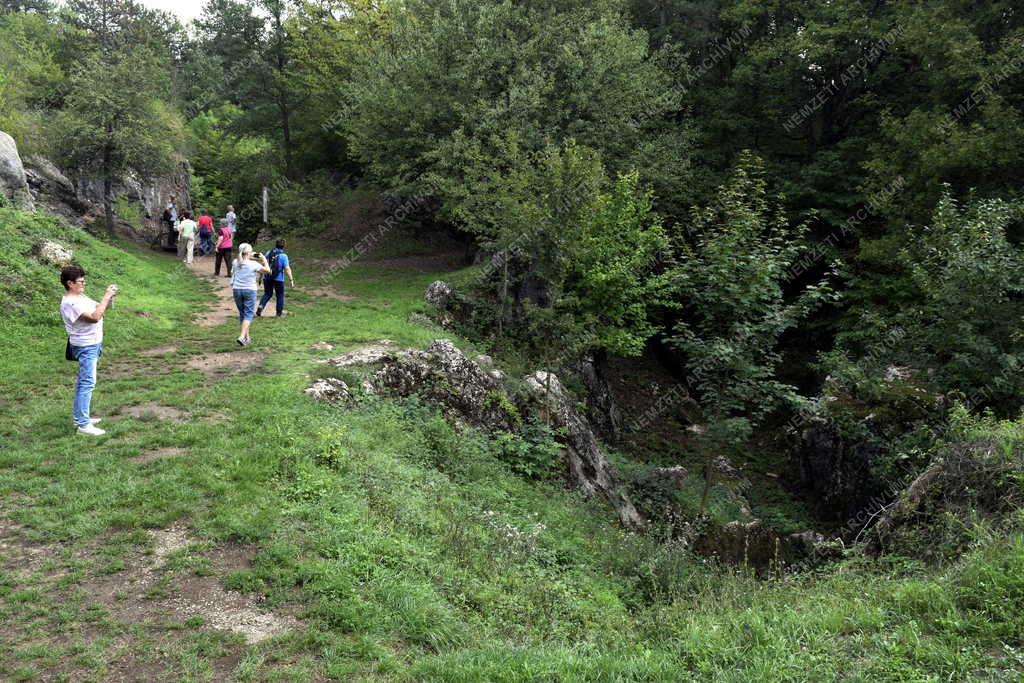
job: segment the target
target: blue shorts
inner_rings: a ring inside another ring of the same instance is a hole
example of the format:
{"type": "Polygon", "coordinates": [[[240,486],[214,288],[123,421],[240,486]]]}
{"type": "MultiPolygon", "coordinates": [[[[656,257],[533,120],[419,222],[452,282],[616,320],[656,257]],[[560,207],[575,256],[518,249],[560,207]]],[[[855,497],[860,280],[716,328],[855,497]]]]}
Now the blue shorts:
{"type": "Polygon", "coordinates": [[[250,321],[254,319],[257,295],[256,290],[238,289],[233,289],[234,300],[239,313],[239,322],[250,321]]]}

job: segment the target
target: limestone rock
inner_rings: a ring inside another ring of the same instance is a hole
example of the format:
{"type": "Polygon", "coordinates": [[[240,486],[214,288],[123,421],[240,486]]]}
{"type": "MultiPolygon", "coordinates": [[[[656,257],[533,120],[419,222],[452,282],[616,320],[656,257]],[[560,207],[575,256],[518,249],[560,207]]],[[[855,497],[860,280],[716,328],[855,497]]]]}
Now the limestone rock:
{"type": "Polygon", "coordinates": [[[587,495],[602,494],[611,502],[624,526],[631,528],[642,528],[647,522],[619,486],[612,468],[608,462],[589,424],[578,412],[569,394],[555,375],[544,371],[537,371],[525,378],[526,386],[533,399],[549,417],[556,430],[563,430],[570,476],[574,484],[587,495]]]}
{"type": "Polygon", "coordinates": [[[35,246],[33,251],[40,260],[61,268],[71,265],[73,261],[73,254],[72,250],[58,243],[48,240],[44,240],[35,246]]]}
{"type": "Polygon", "coordinates": [[[472,360],[466,357],[449,339],[434,340],[425,350],[409,350],[384,356],[382,367],[374,375],[374,384],[379,388],[402,396],[419,395],[441,403],[450,417],[458,417],[478,427],[489,429],[514,429],[519,417],[496,380],[485,372],[472,360]]]}
{"type": "Polygon", "coordinates": [[[387,356],[395,352],[394,341],[385,339],[375,343],[361,347],[331,359],[327,360],[327,363],[337,366],[347,366],[365,364],[371,364],[379,362],[387,356]]]}
{"type": "Polygon", "coordinates": [[[14,139],[7,133],[0,131],[0,194],[17,206],[30,210],[35,209],[27,182],[25,170],[14,139]]]}
{"type": "Polygon", "coordinates": [[[654,468],[652,475],[661,479],[672,483],[676,488],[680,488],[684,486],[688,478],[688,472],[684,466],[661,467],[654,468]]]}
{"type": "Polygon", "coordinates": [[[340,379],[334,378],[324,378],[318,380],[311,386],[305,390],[305,393],[316,400],[337,401],[343,401],[351,399],[351,393],[346,383],[340,379]]]}
{"type": "Polygon", "coordinates": [[[425,300],[434,307],[440,311],[446,310],[451,299],[452,293],[452,289],[449,284],[440,280],[431,283],[427,288],[425,294],[425,300]]]}

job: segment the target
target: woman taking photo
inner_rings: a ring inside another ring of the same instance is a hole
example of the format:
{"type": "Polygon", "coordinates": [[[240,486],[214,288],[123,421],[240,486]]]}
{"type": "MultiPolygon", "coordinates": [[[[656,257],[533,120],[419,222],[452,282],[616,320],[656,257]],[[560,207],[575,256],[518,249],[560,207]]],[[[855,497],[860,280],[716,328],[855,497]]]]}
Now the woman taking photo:
{"type": "Polygon", "coordinates": [[[257,294],[257,284],[263,275],[271,272],[265,257],[262,253],[258,254],[258,261],[253,258],[253,247],[247,243],[242,243],[239,247],[239,255],[232,265],[231,282],[235,304],[239,312],[241,330],[237,341],[239,345],[246,346],[250,344],[249,328],[255,313],[257,294]]]}

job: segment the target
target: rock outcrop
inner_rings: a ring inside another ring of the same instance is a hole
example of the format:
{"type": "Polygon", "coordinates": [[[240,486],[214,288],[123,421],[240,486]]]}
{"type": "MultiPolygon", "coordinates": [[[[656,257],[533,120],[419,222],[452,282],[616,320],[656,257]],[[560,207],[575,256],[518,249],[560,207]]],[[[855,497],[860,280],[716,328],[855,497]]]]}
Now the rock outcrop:
{"type": "Polygon", "coordinates": [[[616,478],[590,426],[577,410],[574,402],[554,373],[539,371],[526,377],[526,385],[533,399],[547,415],[556,430],[563,430],[569,471],[572,482],[587,495],[601,494],[611,502],[624,526],[635,529],[645,526],[646,521],[617,483],[616,478]]]}
{"type": "Polygon", "coordinates": [[[516,429],[520,420],[518,413],[501,389],[497,380],[486,372],[475,362],[467,357],[449,340],[442,339],[433,341],[424,351],[413,349],[391,354],[383,357],[383,365],[374,375],[373,383],[381,389],[401,396],[418,395],[435,401],[443,407],[448,415],[468,422],[473,425],[486,430],[502,429],[507,430],[516,429]]]}
{"type": "MultiPolygon", "coordinates": [[[[538,416],[548,421],[561,436],[570,481],[588,496],[601,495],[611,502],[623,524],[633,529],[645,526],[646,521],[620,487],[613,472],[589,423],[578,411],[574,400],[555,375],[539,371],[525,378],[526,391],[518,403],[511,399],[504,383],[505,376],[489,356],[479,355],[471,360],[448,339],[437,339],[422,350],[414,349],[396,350],[391,344],[382,342],[354,350],[325,362],[340,366],[380,363],[379,367],[364,386],[364,392],[420,397],[437,403],[449,419],[487,431],[517,431],[522,425],[524,415],[538,416]]],[[[306,391],[312,395],[331,396],[336,389],[321,382],[306,391]]],[[[685,471],[676,473],[685,480],[685,471]]]]}
{"type": "Polygon", "coordinates": [[[91,207],[89,203],[79,198],[73,183],[59,168],[46,158],[38,155],[28,155],[24,161],[27,182],[37,205],[51,212],[62,216],[73,224],[81,224],[82,216],[90,211],[91,207]]]}
{"type": "Polygon", "coordinates": [[[694,549],[701,554],[715,558],[727,564],[748,566],[760,570],[780,570],[784,568],[809,568],[827,560],[836,558],[842,554],[842,543],[836,540],[828,541],[821,534],[811,531],[781,535],[759,520],[748,522],[733,521],[720,528],[707,529],[699,536],[694,544],[694,549]]]}
{"type": "Polygon", "coordinates": [[[63,267],[71,265],[73,261],[73,251],[70,249],[58,243],[48,240],[44,240],[33,248],[33,253],[41,260],[57,267],[63,267]]]}
{"type": "Polygon", "coordinates": [[[842,521],[856,517],[861,511],[877,502],[880,492],[885,491],[885,485],[874,473],[874,468],[885,455],[885,449],[877,441],[861,440],[852,442],[842,437],[833,424],[823,421],[818,421],[801,432],[801,444],[797,454],[797,462],[802,483],[811,494],[811,499],[819,516],[836,521],[842,521]]]}
{"type": "Polygon", "coordinates": [[[589,420],[605,440],[614,444],[621,440],[622,426],[622,417],[615,401],[606,375],[603,357],[593,354],[587,354],[578,365],[577,372],[586,391],[585,397],[589,420]]]}
{"type": "Polygon", "coordinates": [[[14,139],[7,133],[0,131],[0,195],[16,206],[30,210],[34,210],[35,208],[26,178],[25,170],[14,139]]]}
{"type": "Polygon", "coordinates": [[[342,380],[335,378],[324,378],[318,380],[304,392],[316,400],[329,401],[346,401],[352,398],[350,390],[347,384],[342,380]]]}
{"type": "Polygon", "coordinates": [[[950,445],[876,516],[876,524],[864,533],[869,550],[877,552],[893,552],[926,559],[938,560],[959,555],[971,545],[974,526],[1009,530],[1019,524],[1019,510],[1024,504],[1024,490],[1019,483],[1024,480],[1024,454],[1018,445],[1008,454],[1006,444],[997,439],[989,438],[950,445]]]}
{"type": "MultiPolygon", "coordinates": [[[[66,174],[50,160],[38,155],[29,155],[24,160],[24,170],[28,188],[36,204],[65,218],[73,224],[82,226],[104,219],[102,178],[87,172],[66,174]]],[[[173,196],[179,209],[200,209],[191,205],[189,166],[186,161],[180,161],[164,175],[151,178],[139,178],[131,174],[115,179],[112,190],[113,197],[138,215],[139,221],[118,220],[118,230],[130,238],[149,240],[161,229],[160,219],[167,200],[173,196]]]]}

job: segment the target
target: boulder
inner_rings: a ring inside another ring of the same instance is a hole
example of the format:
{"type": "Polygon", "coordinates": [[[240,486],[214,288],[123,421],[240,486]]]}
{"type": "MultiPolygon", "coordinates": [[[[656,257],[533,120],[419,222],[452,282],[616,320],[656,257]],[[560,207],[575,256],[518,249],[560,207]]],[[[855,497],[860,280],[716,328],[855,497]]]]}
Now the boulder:
{"type": "Polygon", "coordinates": [[[448,416],[464,420],[477,427],[489,430],[499,429],[510,430],[517,428],[520,420],[518,412],[502,389],[498,381],[487,373],[475,362],[464,355],[449,339],[434,340],[424,351],[413,349],[390,354],[383,357],[383,365],[374,375],[373,382],[379,389],[403,396],[418,395],[439,402],[448,416]]]}
{"type": "Polygon", "coordinates": [[[343,354],[334,358],[328,359],[326,362],[332,365],[344,367],[353,365],[372,364],[382,361],[387,356],[395,352],[394,341],[385,339],[376,343],[361,347],[343,354]]]}
{"type": "Polygon", "coordinates": [[[40,260],[61,268],[71,265],[73,261],[73,251],[70,249],[58,243],[48,240],[44,240],[33,247],[33,252],[40,260]]]}
{"type": "Polygon", "coordinates": [[[58,167],[49,160],[39,155],[29,155],[24,158],[26,178],[36,203],[51,212],[62,216],[76,224],[81,224],[81,215],[90,211],[90,205],[79,198],[73,183],[58,167]]]}
{"type": "Polygon", "coordinates": [[[311,386],[305,390],[305,393],[316,400],[335,401],[345,401],[352,398],[349,388],[345,382],[336,378],[324,378],[318,380],[311,386]]]}
{"type": "Polygon", "coordinates": [[[590,425],[577,411],[575,402],[554,374],[538,370],[525,378],[527,390],[534,402],[539,405],[557,431],[562,431],[570,477],[573,483],[589,496],[600,494],[606,497],[615,509],[624,527],[635,529],[645,527],[646,521],[629,498],[621,489],[611,466],[608,462],[590,425]]]}
{"type": "Polygon", "coordinates": [[[657,467],[652,470],[652,475],[664,481],[671,483],[674,488],[682,488],[688,479],[688,472],[685,467],[678,465],[669,467],[657,467]]]}
{"type": "Polygon", "coordinates": [[[431,283],[427,288],[425,294],[425,301],[439,311],[446,311],[452,295],[452,289],[449,284],[440,280],[431,283]]]}
{"type": "Polygon", "coordinates": [[[20,207],[30,210],[35,209],[31,194],[29,189],[23,164],[14,139],[7,133],[0,131],[0,195],[20,207]]]}

